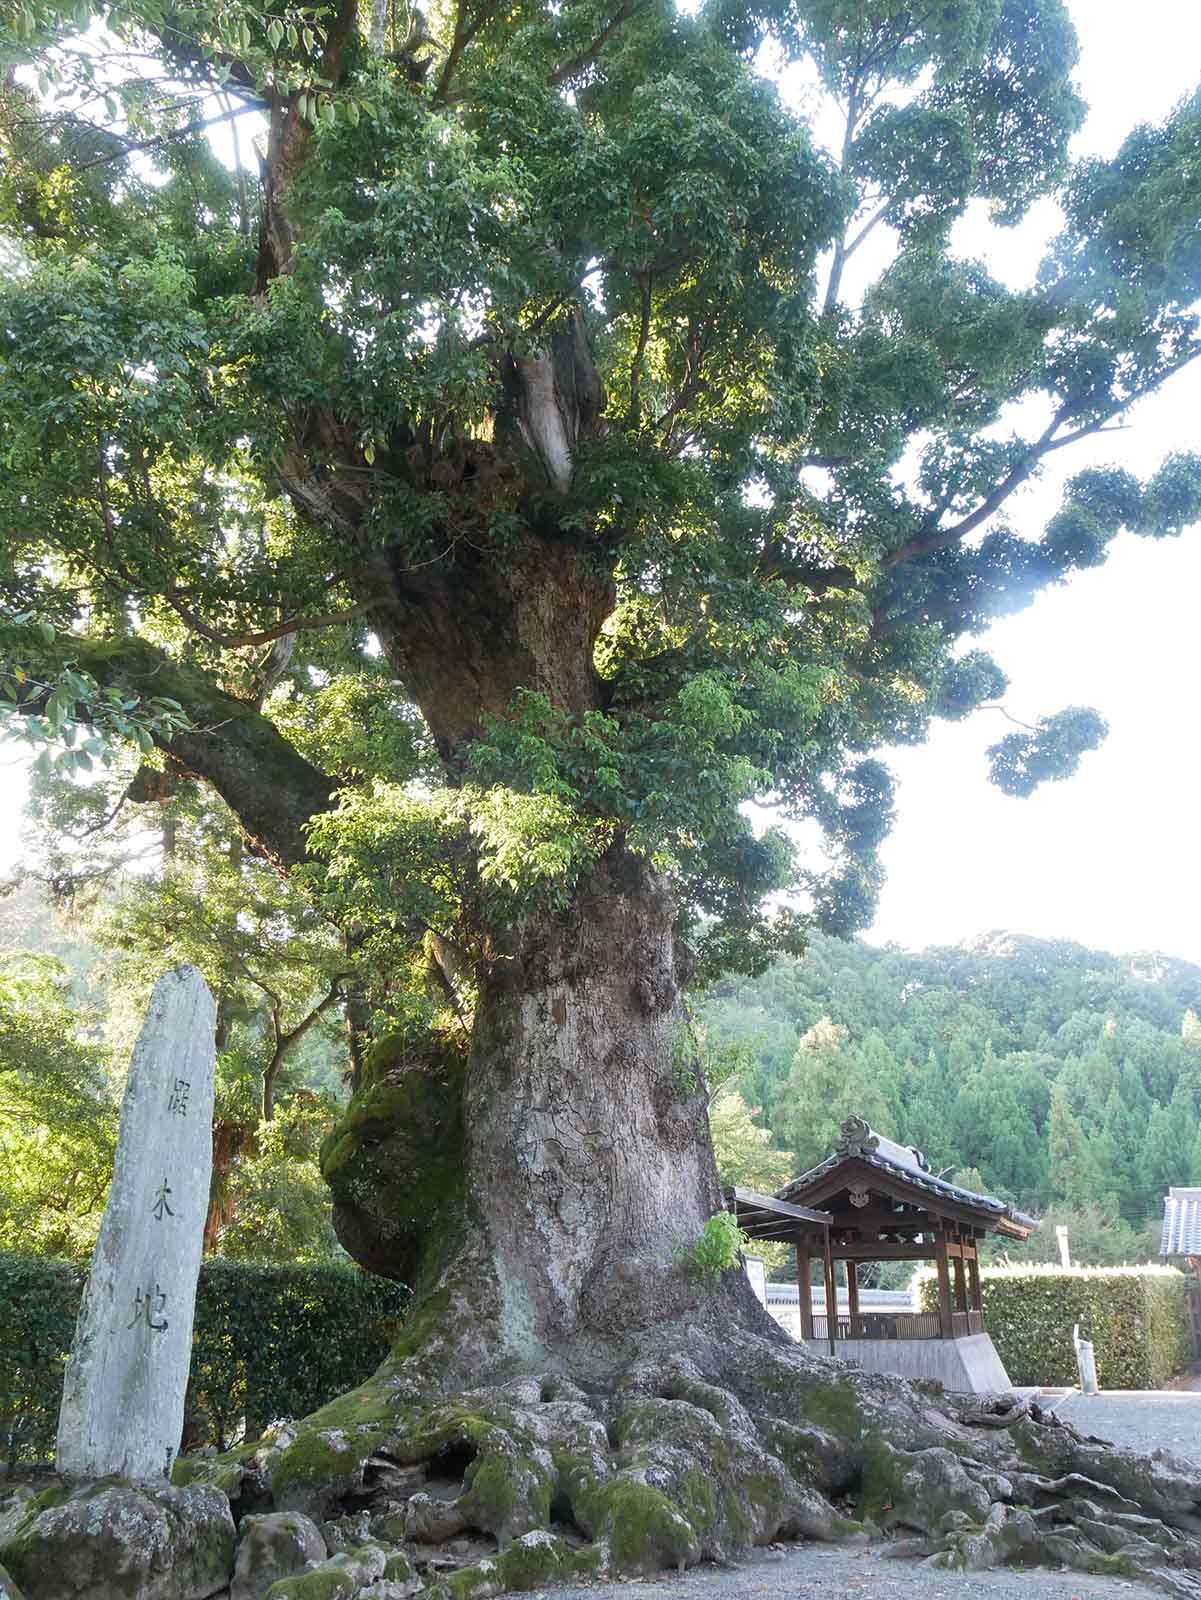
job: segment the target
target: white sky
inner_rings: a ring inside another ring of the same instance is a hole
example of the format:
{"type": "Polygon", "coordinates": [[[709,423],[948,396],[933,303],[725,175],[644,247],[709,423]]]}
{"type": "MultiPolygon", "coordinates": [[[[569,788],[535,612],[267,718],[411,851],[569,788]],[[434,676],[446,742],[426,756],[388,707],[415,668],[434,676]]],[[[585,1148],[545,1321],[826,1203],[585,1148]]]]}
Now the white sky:
{"type": "MultiPolygon", "coordinates": [[[[1201,743],[1198,605],[1201,600],[1201,528],[1176,541],[1153,542],[1122,535],[1104,565],[1043,596],[1027,611],[999,623],[982,640],[1012,681],[1005,705],[1025,721],[1074,703],[1094,705],[1110,724],[1109,738],[1070,781],[1045,786],[1027,800],[1008,799],[987,782],[986,747],[1012,729],[998,713],[983,713],[961,725],[939,724],[925,747],[893,753],[890,763],[899,776],[898,823],[883,852],[889,877],[869,939],[913,946],[948,943],[999,927],[1121,951],[1154,948],[1201,962],[1201,841],[1198,837],[1201,743]]],[[[1195,87],[1201,68],[1201,7],[1178,0],[1142,0],[1136,11],[1117,0],[1068,0],[1081,41],[1080,83],[1091,110],[1074,152],[1111,156],[1132,125],[1160,118],[1195,87]]],[[[1172,449],[1201,450],[1201,372],[1189,370],[1129,414],[1127,432],[1064,451],[1045,480],[1029,489],[1012,519],[1035,533],[1057,501],[1058,482],[1089,462],[1114,462],[1144,476],[1172,449]]],[[[997,276],[1022,282],[1054,217],[1043,213],[1014,235],[985,228],[963,248],[984,255],[997,276]]]]}
{"type": "MultiPolygon", "coordinates": [[[[1046,786],[1028,800],[1009,800],[987,782],[986,747],[1011,729],[997,713],[983,713],[965,724],[937,726],[928,744],[890,757],[899,782],[897,825],[883,853],[889,877],[870,939],[912,946],[953,942],[999,927],[1122,951],[1154,948],[1201,962],[1201,864],[1197,796],[1201,783],[1197,606],[1201,598],[1201,529],[1179,540],[1156,543],[1124,536],[1113,544],[1107,564],[1042,597],[1028,611],[1000,623],[982,640],[1011,679],[1007,708],[1026,721],[1075,703],[1095,705],[1110,724],[1110,738],[1071,781],[1046,786]]],[[[1136,122],[1158,119],[1195,86],[1201,61],[1201,7],[1192,0],[1141,0],[1136,13],[1125,0],[1068,0],[1082,46],[1079,80],[1092,111],[1074,150],[1109,156],[1136,122]]],[[[1090,461],[1116,462],[1144,476],[1172,449],[1201,449],[1201,372],[1189,372],[1131,413],[1127,432],[1065,452],[1045,479],[1027,490],[1012,520],[1036,533],[1057,501],[1058,482],[1090,461]]],[[[965,218],[956,239],[965,253],[985,255],[992,272],[1015,285],[1028,281],[1055,222],[1054,208],[1046,204],[1016,233],[992,229],[982,217],[965,218]]],[[[0,747],[0,872],[19,857],[18,827],[25,786],[14,745],[0,747]]]]}

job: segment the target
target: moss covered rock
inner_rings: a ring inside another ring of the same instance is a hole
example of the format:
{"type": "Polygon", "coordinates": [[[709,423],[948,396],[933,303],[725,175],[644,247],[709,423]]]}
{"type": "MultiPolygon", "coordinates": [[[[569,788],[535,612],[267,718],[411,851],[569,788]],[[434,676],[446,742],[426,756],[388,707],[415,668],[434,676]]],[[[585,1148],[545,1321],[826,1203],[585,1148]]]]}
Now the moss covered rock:
{"type": "Polygon", "coordinates": [[[235,1527],[227,1498],[209,1486],[153,1487],[111,1479],[38,1497],[24,1521],[0,1546],[0,1559],[28,1600],[202,1600],[227,1586],[234,1568],[235,1527]]]}
{"type": "Polygon", "coordinates": [[[602,1554],[595,1548],[580,1549],[544,1530],[533,1530],[514,1540],[505,1552],[455,1572],[435,1583],[425,1592],[430,1600],[480,1600],[509,1591],[523,1591],[553,1584],[569,1584],[595,1577],[602,1571],[602,1554]]]}
{"type": "Polygon", "coordinates": [[[279,1579],[266,1592],[266,1600],[350,1600],[368,1586],[383,1578],[392,1552],[377,1544],[369,1544],[351,1551],[342,1552],[295,1575],[279,1579]]]}
{"type": "Polygon", "coordinates": [[[277,1580],[302,1571],[310,1564],[324,1561],[329,1553],[322,1533],[310,1518],[297,1511],[286,1511],[245,1517],[241,1525],[233,1579],[230,1589],[230,1600],[261,1600],[277,1580]]]}
{"type": "MultiPolygon", "coordinates": [[[[0,1546],[26,1520],[33,1506],[33,1502],[39,1498],[39,1492],[31,1483],[18,1483],[8,1493],[0,1494],[0,1546]]],[[[60,1500],[65,1495],[65,1488],[60,1487],[57,1496],[60,1500]]]]}
{"type": "Polygon", "coordinates": [[[406,1038],[382,1039],[369,1054],[362,1081],[345,1112],[321,1145],[321,1169],[333,1195],[333,1225],[344,1248],[367,1270],[413,1285],[427,1270],[427,1242],[445,1234],[438,1221],[460,1205],[463,1187],[463,1056],[453,1045],[426,1044],[419,1053],[406,1038]]]}

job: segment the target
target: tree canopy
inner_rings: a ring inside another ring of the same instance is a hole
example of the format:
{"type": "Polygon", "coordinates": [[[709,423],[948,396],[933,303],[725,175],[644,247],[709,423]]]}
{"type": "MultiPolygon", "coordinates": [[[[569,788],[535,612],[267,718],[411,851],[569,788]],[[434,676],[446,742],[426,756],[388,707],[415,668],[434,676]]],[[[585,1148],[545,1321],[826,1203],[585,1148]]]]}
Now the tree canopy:
{"type": "MultiPolygon", "coordinates": [[[[807,919],[772,897],[798,891],[820,926],[845,932],[870,916],[893,798],[877,747],[921,739],[934,716],[961,717],[1004,690],[996,664],[962,643],[1044,586],[1101,561],[1114,533],[1175,534],[1201,512],[1199,463],[1178,455],[1143,485],[1119,468],[1078,472],[1045,530],[1011,526],[1008,501],[1051,453],[1111,426],[1132,403],[1197,356],[1198,100],[1129,138],[1112,162],[1067,160],[1084,109],[1071,83],[1076,44],[1061,0],[981,0],[956,8],[714,1],[689,18],[662,2],[378,9],[77,4],[25,0],[12,14],[0,122],[6,160],[0,214],[11,270],[0,303],[0,510],[5,526],[4,688],[15,725],[30,739],[65,738],[67,768],[85,772],[113,741],[169,755],[222,793],[254,849],[288,871],[303,866],[329,917],[402,946],[560,905],[616,837],[669,872],[709,974],[796,941],[807,919]],[[1009,224],[1045,193],[1061,199],[1065,227],[1029,288],[1014,292],[948,247],[949,225],[975,200],[1009,224]],[[809,57],[844,124],[841,149],[827,157],[747,62],[766,37],[788,58],[809,57]],[[757,833],[740,808],[752,796],[824,829],[829,860],[803,855],[779,828],[757,833]],[[847,264],[877,229],[892,229],[896,252],[858,305],[841,299],[847,264]],[[230,135],[228,161],[208,141],[214,125],[230,135]]],[[[995,779],[1015,795],[1069,771],[1104,731],[1095,713],[1071,707],[993,747],[995,779]]]]}
{"type": "Polygon", "coordinates": [[[47,955],[4,953],[0,963],[0,1249],[35,1249],[49,1254],[72,1255],[89,1250],[95,1241],[109,1184],[117,1129],[117,1107],[106,1075],[106,1051],[77,1038],[62,965],[47,955]]]}

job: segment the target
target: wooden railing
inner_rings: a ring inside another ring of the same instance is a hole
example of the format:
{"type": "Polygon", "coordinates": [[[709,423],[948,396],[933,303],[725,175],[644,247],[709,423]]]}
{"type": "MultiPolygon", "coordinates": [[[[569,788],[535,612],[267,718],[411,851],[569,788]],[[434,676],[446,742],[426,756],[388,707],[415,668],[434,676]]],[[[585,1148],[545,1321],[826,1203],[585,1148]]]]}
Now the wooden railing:
{"type": "MultiPolygon", "coordinates": [[[[836,1318],[834,1337],[838,1340],[857,1339],[878,1340],[933,1339],[943,1338],[940,1316],[937,1311],[913,1313],[887,1313],[863,1312],[853,1319],[846,1313],[840,1312],[836,1318]]],[[[978,1311],[952,1313],[952,1337],[963,1337],[984,1331],[983,1313],[978,1311]]],[[[813,1339],[829,1340],[828,1322],[825,1314],[814,1314],[813,1319],[813,1339]]]]}

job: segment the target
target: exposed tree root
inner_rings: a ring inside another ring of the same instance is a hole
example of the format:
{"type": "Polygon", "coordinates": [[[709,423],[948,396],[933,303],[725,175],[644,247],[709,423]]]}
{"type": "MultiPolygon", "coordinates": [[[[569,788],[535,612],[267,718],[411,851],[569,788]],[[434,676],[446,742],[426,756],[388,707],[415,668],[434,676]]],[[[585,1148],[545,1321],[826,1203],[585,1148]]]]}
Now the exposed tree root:
{"type": "MultiPolygon", "coordinates": [[[[610,1380],[581,1387],[564,1375],[521,1376],[448,1395],[413,1375],[420,1361],[389,1363],[366,1384],[316,1413],[218,1461],[180,1463],[197,1476],[220,1477],[238,1512],[299,1509],[324,1523],[331,1549],[396,1556],[403,1549],[433,1600],[464,1600],[586,1576],[645,1573],[731,1557],[750,1546],[783,1539],[837,1540],[892,1533],[891,1553],[969,1569],[1043,1561],[1140,1579],[1176,1596],[1201,1596],[1201,1483],[1189,1464],[1161,1453],[1148,1459],[1089,1440],[1037,1410],[996,1431],[967,1426],[937,1388],[861,1374],[744,1328],[734,1343],[696,1325],[644,1334],[641,1353],[610,1380]]],[[[417,1592],[416,1580],[363,1594],[417,1592]]]]}

